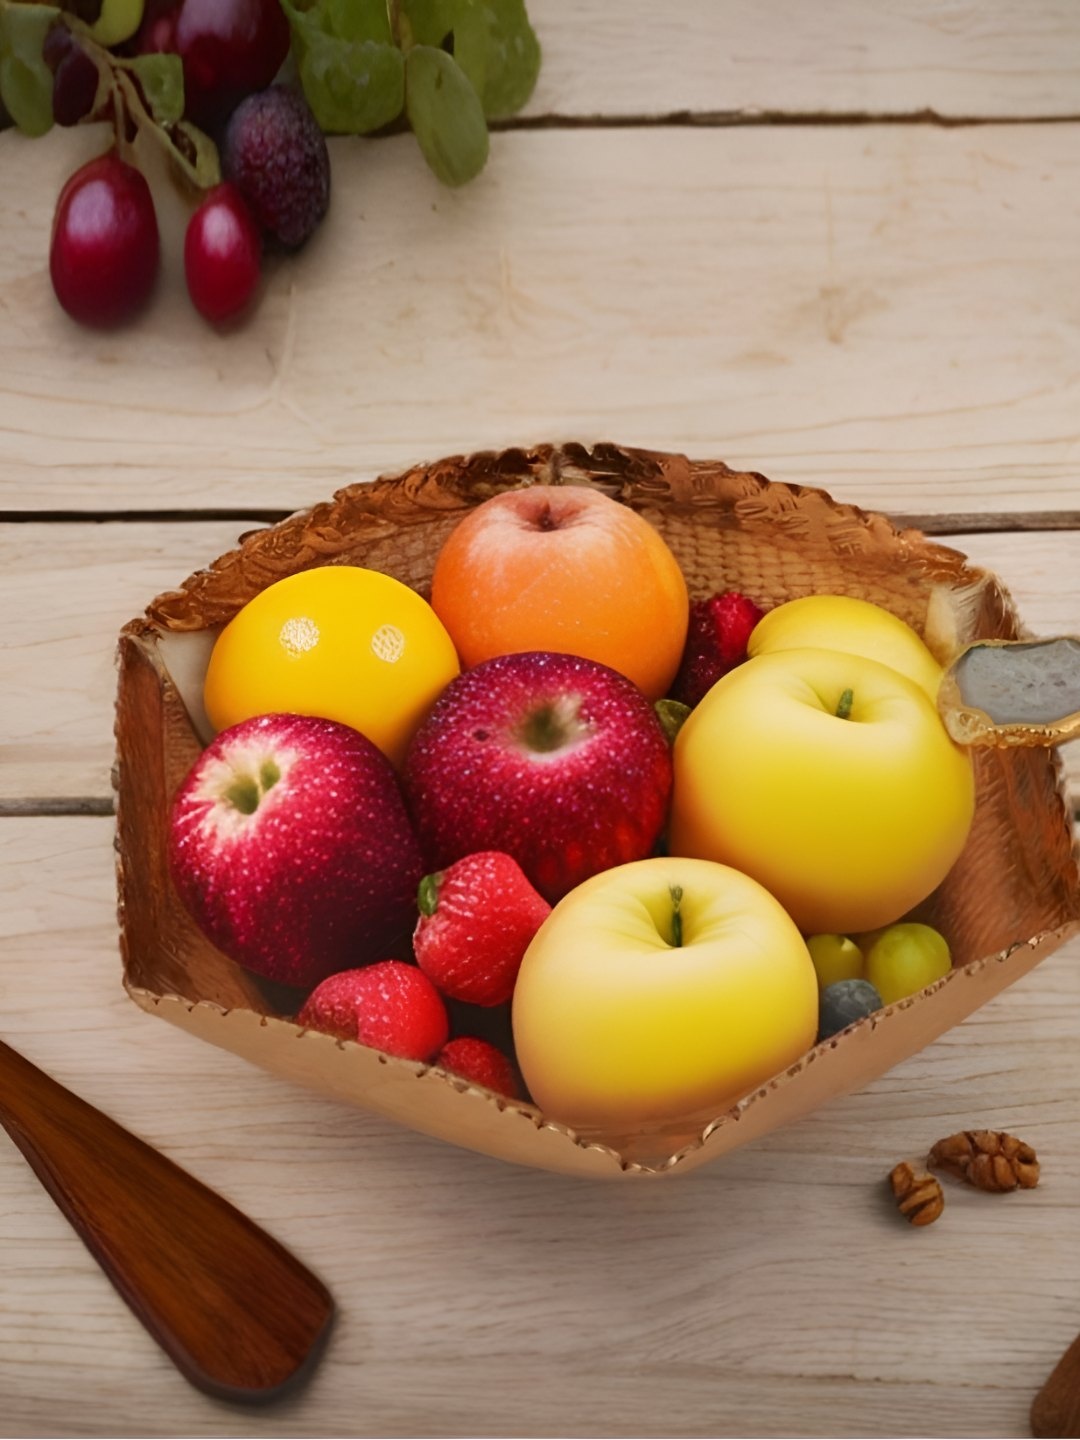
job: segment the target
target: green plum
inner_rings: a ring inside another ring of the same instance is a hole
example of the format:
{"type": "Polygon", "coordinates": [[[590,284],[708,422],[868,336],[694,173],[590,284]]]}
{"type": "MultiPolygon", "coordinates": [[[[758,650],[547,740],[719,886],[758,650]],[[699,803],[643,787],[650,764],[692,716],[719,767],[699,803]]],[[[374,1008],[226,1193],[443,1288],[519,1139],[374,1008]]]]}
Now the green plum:
{"type": "Polygon", "coordinates": [[[875,939],[866,956],[866,978],[878,991],[886,1005],[910,996],[948,974],[951,968],[950,948],[943,936],[929,925],[907,921],[887,927],[875,939]]]}
{"type": "Polygon", "coordinates": [[[851,939],[843,935],[826,933],[807,936],[806,944],[811,956],[821,990],[841,981],[859,979],[864,977],[864,957],[862,949],[851,939]]]}

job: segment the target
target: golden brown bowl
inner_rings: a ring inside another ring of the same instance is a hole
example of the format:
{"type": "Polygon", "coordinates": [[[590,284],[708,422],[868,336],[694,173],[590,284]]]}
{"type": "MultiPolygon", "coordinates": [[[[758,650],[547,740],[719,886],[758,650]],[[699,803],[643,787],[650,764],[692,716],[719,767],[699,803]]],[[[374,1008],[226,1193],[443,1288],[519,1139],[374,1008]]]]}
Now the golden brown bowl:
{"type": "Polygon", "coordinates": [[[723,1113],[623,1135],[579,1134],[529,1105],[507,1101],[431,1066],[393,1059],[354,1043],[299,1029],[289,1018],[295,998],[253,977],[218,952],[195,927],[174,892],[167,868],[167,818],[172,796],[201,748],[198,683],[214,634],[257,592],[287,574],[327,563],[359,564],[385,571],[427,595],[436,554],[462,513],[500,490],[534,484],[591,486],[636,509],[660,530],[680,561],[693,598],[737,588],[767,607],[811,593],[845,593],[884,605],[919,631],[943,663],[975,639],[1017,639],[1024,633],[1010,598],[994,575],[968,564],[961,554],[815,490],[769,482],[760,475],[670,454],[572,444],[450,458],[391,479],[346,487],[330,501],[246,536],[239,546],[155,601],[121,632],[117,738],[119,916],[125,987],[139,1006],[279,1074],[451,1142],[521,1164],[597,1178],[683,1173],[870,1081],[927,1044],[1027,972],[1080,928],[1080,877],[1073,851],[1071,818],[1055,752],[1045,749],[987,749],[974,752],[978,801],[968,845],[945,881],[916,913],[950,938],[955,969],[926,991],[884,1009],[816,1048],[723,1113]]]}

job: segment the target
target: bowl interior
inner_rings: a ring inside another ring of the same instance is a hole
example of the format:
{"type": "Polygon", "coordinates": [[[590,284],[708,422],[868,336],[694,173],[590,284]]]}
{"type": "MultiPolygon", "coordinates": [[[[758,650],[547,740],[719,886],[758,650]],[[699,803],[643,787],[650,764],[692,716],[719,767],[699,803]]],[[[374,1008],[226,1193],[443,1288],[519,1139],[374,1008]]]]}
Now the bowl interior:
{"type": "MultiPolygon", "coordinates": [[[[943,661],[972,639],[1021,637],[1021,622],[1000,583],[958,553],[814,491],[781,485],[716,464],[618,448],[566,446],[453,459],[340,492],[333,501],[254,534],[133,619],[121,636],[121,675],[117,714],[118,861],[125,982],[139,1003],[180,1002],[168,1017],[201,1026],[209,1038],[245,1053],[238,1025],[213,1024],[238,1011],[298,1041],[297,1027],[263,1017],[292,1017],[301,997],[249,975],[213,948],[195,928],[169,882],[165,846],[168,805],[206,737],[198,694],[212,636],[254,594],[283,575],[321,564],[353,563],[385,571],[427,595],[436,554],[463,511],[504,487],[536,483],[593,485],[639,511],[662,532],[681,564],[693,597],[736,588],[766,607],[812,593],[844,593],[884,605],[919,631],[943,661]]],[[[801,1064],[722,1116],[695,1115],[639,1135],[574,1135],[530,1107],[485,1103],[493,1136],[466,1111],[464,1090],[439,1072],[395,1062],[396,1069],[426,1085],[403,1088],[400,1103],[380,1103],[360,1047],[286,1044],[284,1035],[256,1059],[342,1096],[477,1148],[506,1153],[506,1111],[529,1123],[513,1129],[512,1158],[573,1170],[566,1153],[552,1165],[550,1131],[585,1153],[591,1144],[624,1169],[669,1167],[706,1144],[717,1151],[750,1136],[784,1120],[830,1095],[859,1085],[927,1042],[1017,976],[1078,926],[1080,895],[1071,828],[1056,754],[1042,749],[976,750],[977,810],[966,850],[938,890],[913,913],[946,933],[954,954],[954,977],[812,1053],[814,1084],[801,1064]],[[948,987],[964,969],[975,984],[948,987]]]]}

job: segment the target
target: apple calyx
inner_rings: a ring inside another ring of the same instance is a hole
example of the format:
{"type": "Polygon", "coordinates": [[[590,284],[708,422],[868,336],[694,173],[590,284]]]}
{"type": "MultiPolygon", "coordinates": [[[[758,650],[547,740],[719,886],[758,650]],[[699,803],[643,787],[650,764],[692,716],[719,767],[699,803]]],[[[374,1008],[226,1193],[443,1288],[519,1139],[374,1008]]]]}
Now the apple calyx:
{"type": "Polygon", "coordinates": [[[280,768],[273,759],[268,758],[262,762],[256,775],[248,773],[239,773],[223,792],[223,799],[243,815],[251,815],[255,813],[265,795],[281,778],[280,768]]]}
{"type": "Polygon", "coordinates": [[[420,913],[425,917],[430,918],[435,914],[438,906],[438,897],[444,877],[444,873],[440,871],[425,875],[419,883],[417,894],[417,902],[420,913]]]}
{"type": "Polygon", "coordinates": [[[683,895],[683,888],[679,885],[673,885],[668,888],[672,903],[672,948],[680,948],[683,943],[683,933],[681,907],[683,895]]]}
{"type": "Polygon", "coordinates": [[[849,688],[844,690],[841,695],[835,714],[839,718],[846,720],[850,718],[854,699],[853,690],[849,688]]]}
{"type": "Polygon", "coordinates": [[[525,748],[536,753],[545,754],[554,752],[591,735],[592,727],[582,719],[580,712],[580,696],[563,696],[540,705],[525,717],[518,730],[518,736],[525,748]]]}

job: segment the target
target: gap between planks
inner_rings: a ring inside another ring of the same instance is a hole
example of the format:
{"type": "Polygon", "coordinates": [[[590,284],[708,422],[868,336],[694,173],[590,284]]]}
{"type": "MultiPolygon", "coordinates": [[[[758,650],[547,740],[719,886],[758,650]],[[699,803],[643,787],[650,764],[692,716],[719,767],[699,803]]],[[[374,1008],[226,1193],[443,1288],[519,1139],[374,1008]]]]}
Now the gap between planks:
{"type": "Polygon", "coordinates": [[[510,117],[488,122],[491,132],[542,130],[688,128],[741,128],[774,127],[778,128],[849,127],[891,125],[926,126],[950,129],[998,125],[1048,125],[1078,123],[1080,112],[1063,115],[944,115],[930,107],[907,111],[812,111],[806,112],[775,110],[680,110],[656,113],[614,114],[597,113],[580,115],[551,113],[510,117]]]}

